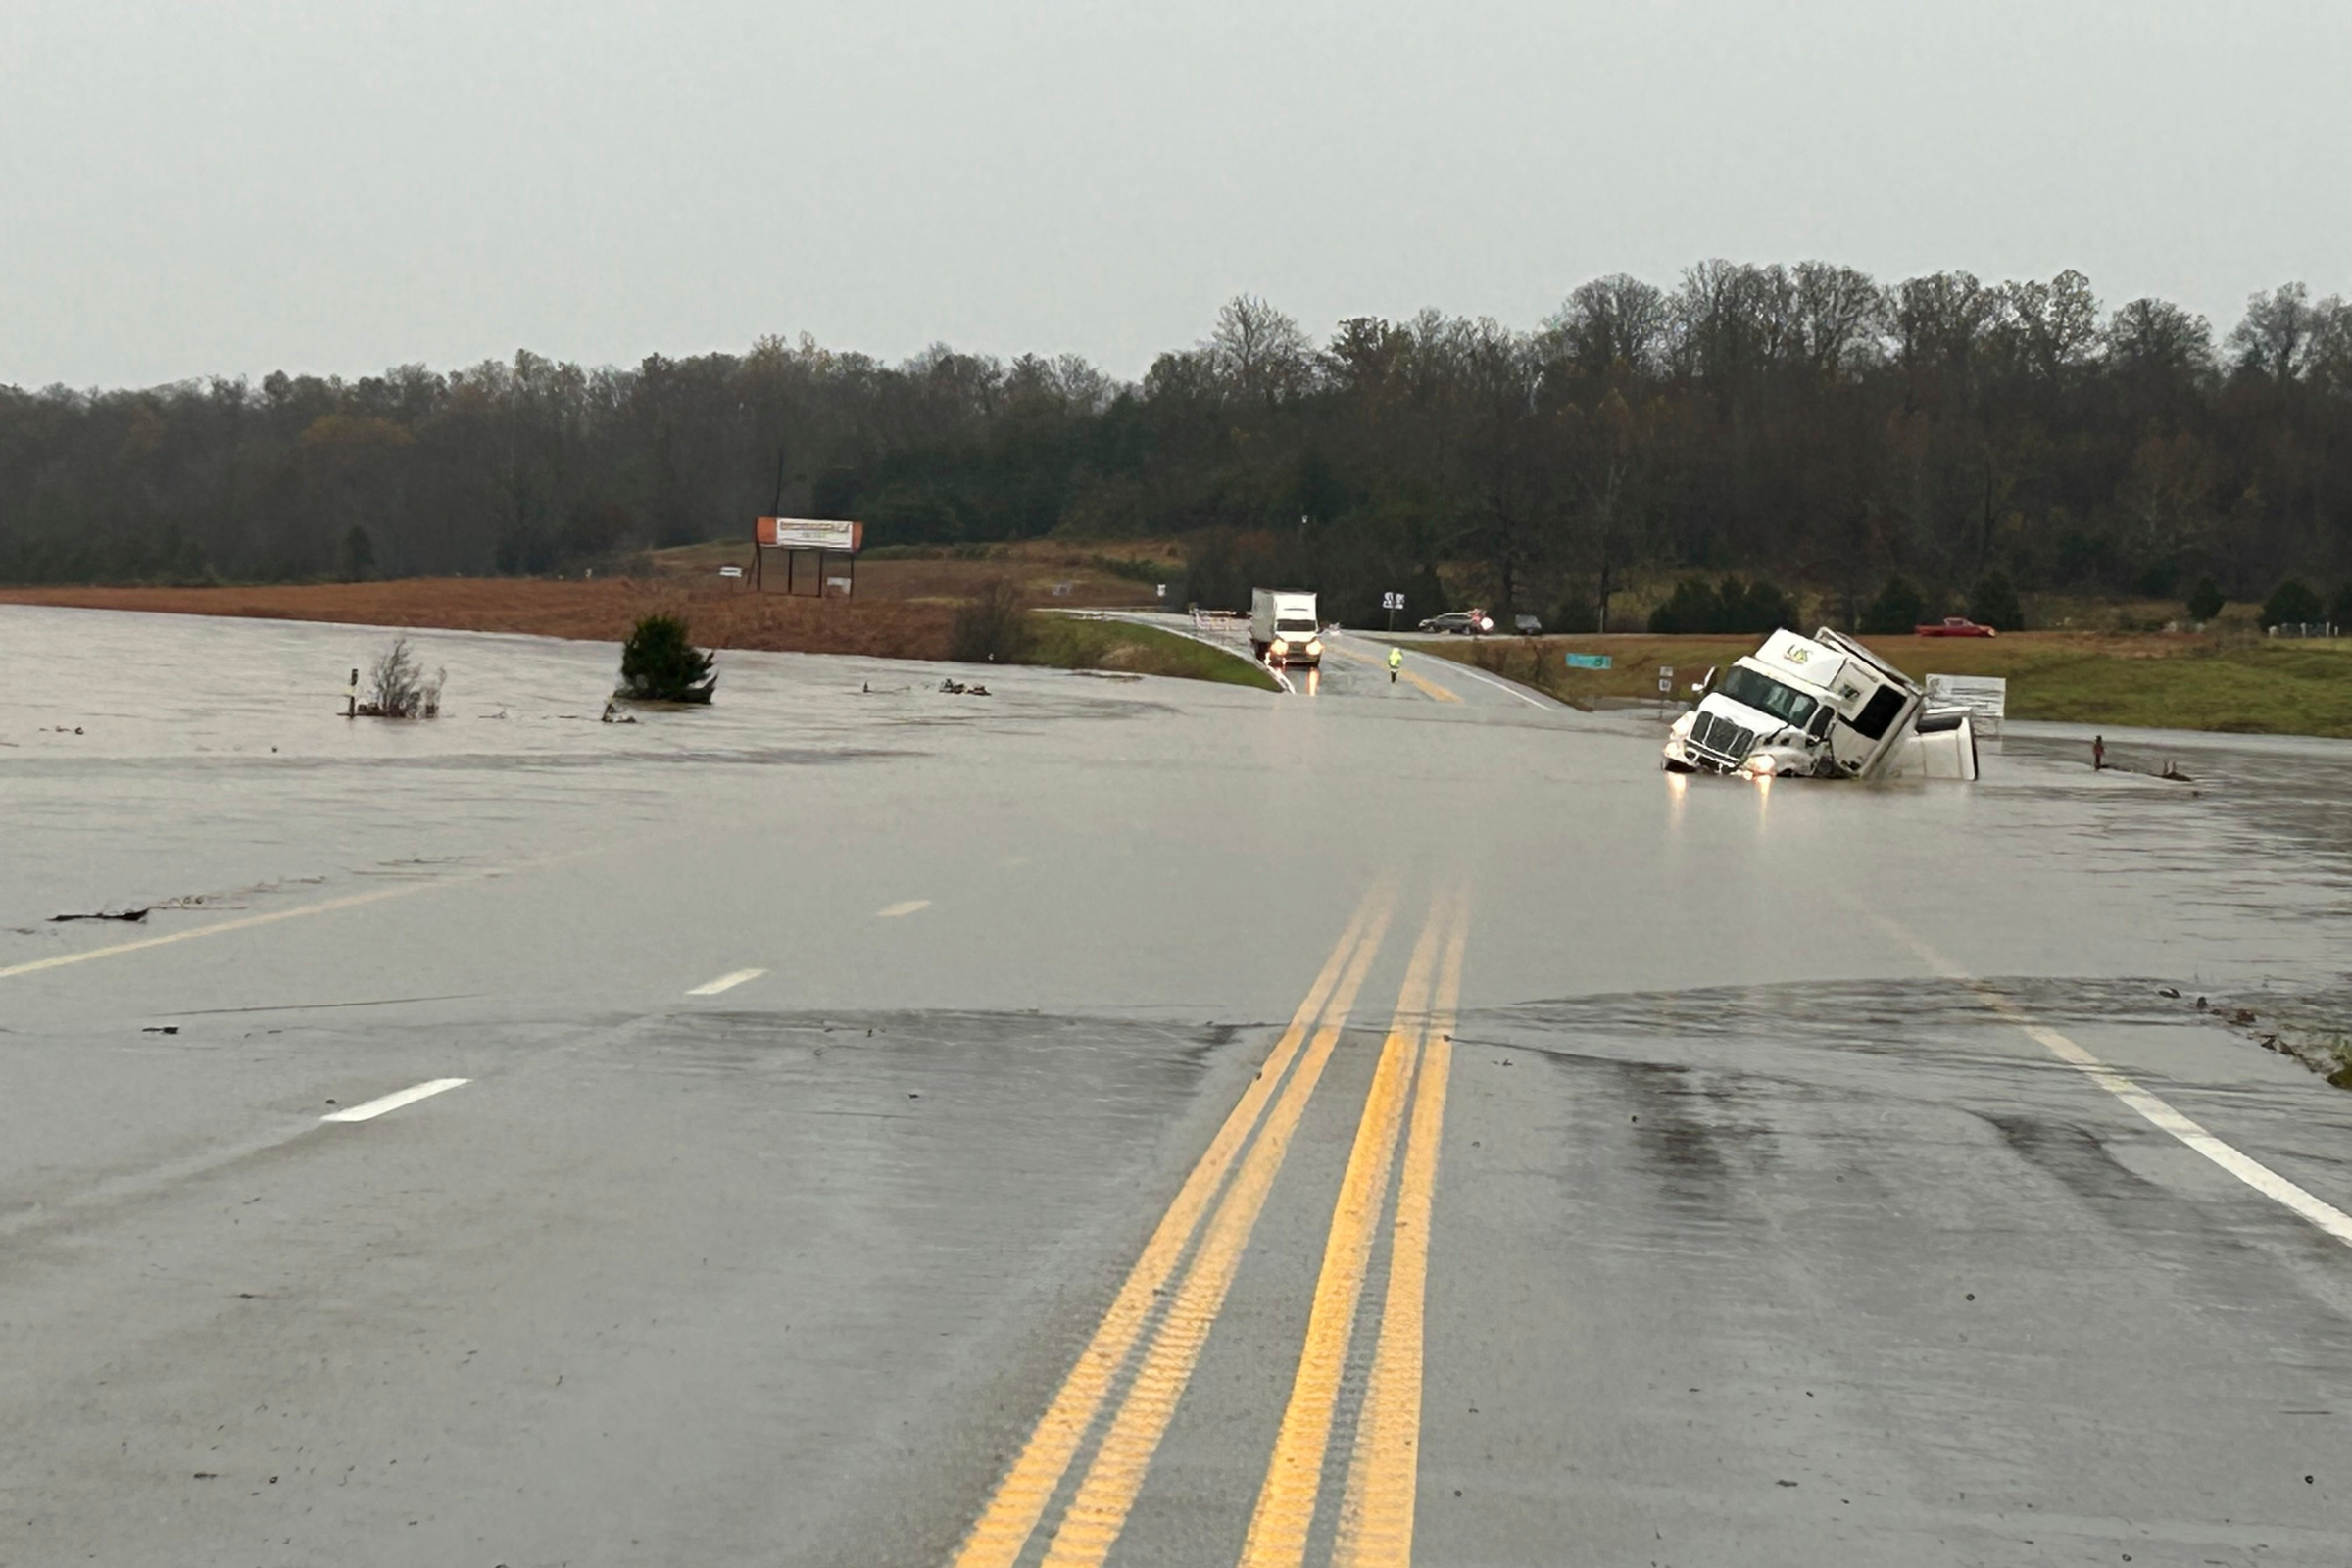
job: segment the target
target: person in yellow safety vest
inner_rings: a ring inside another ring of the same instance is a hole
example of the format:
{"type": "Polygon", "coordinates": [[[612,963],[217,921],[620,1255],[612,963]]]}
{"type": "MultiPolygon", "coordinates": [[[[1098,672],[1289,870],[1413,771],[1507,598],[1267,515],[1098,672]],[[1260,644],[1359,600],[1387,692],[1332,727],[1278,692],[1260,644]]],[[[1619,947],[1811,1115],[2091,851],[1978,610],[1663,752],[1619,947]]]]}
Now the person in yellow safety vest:
{"type": "Polygon", "coordinates": [[[1403,659],[1401,648],[1393,646],[1387,660],[1392,685],[1396,683],[1403,659]]]}

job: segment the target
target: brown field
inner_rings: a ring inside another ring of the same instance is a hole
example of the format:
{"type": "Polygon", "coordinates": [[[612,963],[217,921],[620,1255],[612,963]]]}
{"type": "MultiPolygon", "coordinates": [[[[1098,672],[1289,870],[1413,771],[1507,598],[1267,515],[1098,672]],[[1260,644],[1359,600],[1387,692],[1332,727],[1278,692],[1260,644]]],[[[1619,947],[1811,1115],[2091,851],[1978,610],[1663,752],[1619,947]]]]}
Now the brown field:
{"type": "Polygon", "coordinates": [[[385,582],[197,588],[144,587],[0,587],[0,602],[163,612],[519,633],[620,642],[640,615],[659,611],[686,613],[695,639],[707,646],[919,658],[945,657],[953,605],[879,599],[815,601],[662,578],[575,581],[512,578],[426,578],[385,582]]]}
{"type": "MultiPolygon", "coordinates": [[[[798,597],[785,596],[782,556],[769,553],[765,593],[717,577],[721,564],[751,565],[747,544],[718,544],[663,551],[648,559],[646,574],[613,578],[424,578],[372,582],[204,587],[125,586],[0,587],[0,602],[129,611],[517,633],[619,642],[639,616],[658,611],[685,613],[695,638],[708,647],[945,659],[956,604],[994,578],[1010,576],[1038,606],[1105,607],[1153,603],[1152,586],[1092,565],[1096,553],[1033,544],[989,553],[860,560],[856,569],[857,597],[810,597],[808,557],[802,558],[798,597]]],[[[1141,546],[1124,548],[1131,556],[1152,554],[1141,546]]]]}

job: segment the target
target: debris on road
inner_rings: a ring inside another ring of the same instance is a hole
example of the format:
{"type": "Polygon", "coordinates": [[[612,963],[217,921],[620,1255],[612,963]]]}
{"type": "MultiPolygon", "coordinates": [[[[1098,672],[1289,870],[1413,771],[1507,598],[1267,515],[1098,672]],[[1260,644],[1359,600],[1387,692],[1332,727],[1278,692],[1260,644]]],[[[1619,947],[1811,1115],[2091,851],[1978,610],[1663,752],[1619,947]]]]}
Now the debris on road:
{"type": "Polygon", "coordinates": [[[134,923],[144,922],[153,906],[147,906],[134,909],[60,914],[49,917],[50,924],[77,921],[119,921],[134,923]]]}

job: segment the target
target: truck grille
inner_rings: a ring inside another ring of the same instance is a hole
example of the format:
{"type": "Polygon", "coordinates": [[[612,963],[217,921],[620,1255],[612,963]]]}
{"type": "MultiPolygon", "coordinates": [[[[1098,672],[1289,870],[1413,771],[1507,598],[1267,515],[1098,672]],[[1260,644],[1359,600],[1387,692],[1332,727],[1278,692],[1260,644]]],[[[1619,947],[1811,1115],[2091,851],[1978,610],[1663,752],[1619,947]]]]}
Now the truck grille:
{"type": "Polygon", "coordinates": [[[1755,733],[1719,714],[1702,712],[1695,719],[1690,737],[1691,745],[1734,766],[1743,760],[1756,742],[1755,733]]]}

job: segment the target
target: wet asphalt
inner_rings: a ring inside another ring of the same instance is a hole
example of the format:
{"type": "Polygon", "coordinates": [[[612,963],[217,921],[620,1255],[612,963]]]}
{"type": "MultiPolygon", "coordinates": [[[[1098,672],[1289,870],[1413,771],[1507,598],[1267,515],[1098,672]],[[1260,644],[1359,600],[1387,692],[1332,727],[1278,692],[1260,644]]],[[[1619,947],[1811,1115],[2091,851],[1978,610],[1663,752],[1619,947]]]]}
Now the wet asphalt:
{"type": "Polygon", "coordinates": [[[0,1564],[1205,1564],[1284,1560],[1250,1526],[1318,1345],[1329,1354],[1327,1442],[1290,1487],[1304,1563],[2309,1563],[2352,1562],[2352,1246],[2133,1108],[2120,1082],[2330,1212],[2352,1210],[2352,1099],[2263,1040],[2347,1027],[2352,746],[2153,737],[2196,782],[2089,771],[2073,731],[2019,727],[1974,786],[1753,786],[1661,775],[1654,719],[1577,713],[1416,653],[1392,685],[1377,641],[1342,638],[1308,691],[728,653],[714,708],[600,725],[611,647],[438,632],[417,639],[450,679],[444,717],[402,727],[334,717],[343,675],[385,640],[367,629],[0,608],[0,1564]],[[1085,1354],[1240,1113],[1235,1162],[1174,1262],[1000,1559],[973,1534],[1091,1364],[1085,1354]],[[1407,1040],[1395,1144],[1373,1138],[1390,1035],[1407,1040]],[[1357,1147],[1394,1151],[1352,1231],[1346,1204],[1357,1147]],[[468,1081],[360,1122],[320,1119],[446,1078],[468,1081]],[[1411,1500],[1403,1542],[1350,1522],[1356,1503],[1392,1518],[1411,1500]],[[1413,1116],[1441,1082],[1431,1155],[1416,1163],[1413,1116]],[[1441,1006],[1443,954],[1459,930],[1458,995],[1441,1006]],[[1356,1287],[1333,1263],[1344,1234],[1364,1242],[1356,1287]],[[146,907],[137,923],[48,918],[146,907]]]}

